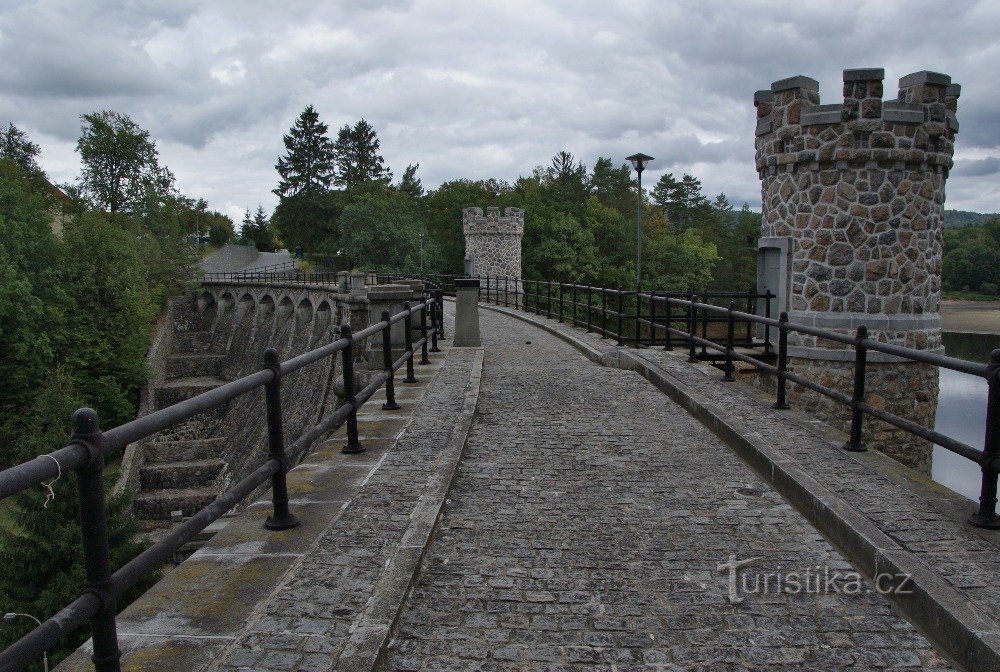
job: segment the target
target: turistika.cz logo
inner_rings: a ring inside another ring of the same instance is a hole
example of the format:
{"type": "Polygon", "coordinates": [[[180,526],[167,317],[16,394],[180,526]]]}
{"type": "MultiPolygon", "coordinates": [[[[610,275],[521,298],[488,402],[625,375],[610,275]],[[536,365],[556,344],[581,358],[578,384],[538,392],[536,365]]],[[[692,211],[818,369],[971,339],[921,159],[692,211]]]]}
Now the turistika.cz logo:
{"type": "Polygon", "coordinates": [[[912,577],[908,574],[879,573],[870,582],[866,582],[863,576],[855,571],[839,571],[820,565],[797,571],[760,571],[750,566],[765,558],[755,557],[741,560],[735,555],[730,555],[727,562],[717,565],[717,571],[728,574],[728,599],[733,604],[741,604],[747,595],[782,594],[834,594],[857,595],[871,593],[890,595],[910,594],[912,590],[912,577]]]}

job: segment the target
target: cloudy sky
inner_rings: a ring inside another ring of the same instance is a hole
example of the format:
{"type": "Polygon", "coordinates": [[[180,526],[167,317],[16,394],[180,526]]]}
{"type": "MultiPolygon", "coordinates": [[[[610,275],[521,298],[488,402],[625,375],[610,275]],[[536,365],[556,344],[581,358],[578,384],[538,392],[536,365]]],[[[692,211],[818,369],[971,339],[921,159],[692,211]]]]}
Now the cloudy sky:
{"type": "Polygon", "coordinates": [[[885,67],[887,99],[895,96],[898,77],[923,69],[945,72],[963,86],[955,169],[948,183],[948,207],[1000,213],[1000,99],[995,78],[1000,61],[1000,2],[949,0],[728,1],[612,0],[339,0],[262,2],[248,0],[0,1],[0,122],[13,121],[42,147],[41,164],[55,182],[74,181],[80,169],[75,149],[81,114],[108,108],[127,114],[150,132],[182,191],[238,219],[245,207],[274,207],[275,161],[283,149],[281,138],[306,104],[313,104],[332,131],[363,117],[377,128],[385,157],[398,179],[407,163],[418,163],[425,188],[459,177],[515,179],[565,149],[591,167],[599,155],[619,161],[638,150],[657,157],[643,179],[647,186],[665,172],[691,172],[702,180],[708,195],[724,192],[735,202],[759,207],[759,186],[753,166],[754,91],[788,75],[805,74],[820,80],[823,103],[840,101],[843,68],[885,67]]]}

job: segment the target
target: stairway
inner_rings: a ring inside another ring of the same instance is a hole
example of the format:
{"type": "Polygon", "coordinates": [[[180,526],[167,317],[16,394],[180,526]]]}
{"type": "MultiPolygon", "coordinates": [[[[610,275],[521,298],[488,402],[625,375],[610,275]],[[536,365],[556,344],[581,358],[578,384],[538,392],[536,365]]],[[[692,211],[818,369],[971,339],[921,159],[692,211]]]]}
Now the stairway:
{"type": "MultiPolygon", "coordinates": [[[[140,529],[154,539],[163,536],[177,519],[173,512],[181,511],[181,517],[188,518],[215,499],[219,492],[220,478],[225,466],[223,459],[227,438],[216,435],[226,408],[222,406],[206,413],[202,413],[156,435],[144,447],[144,463],[140,470],[140,488],[133,501],[133,509],[140,529]]],[[[208,331],[184,331],[174,334],[174,349],[165,362],[165,381],[154,388],[153,401],[155,409],[159,410],[215,388],[228,382],[221,376],[225,355],[211,352],[212,333],[208,331]]]]}

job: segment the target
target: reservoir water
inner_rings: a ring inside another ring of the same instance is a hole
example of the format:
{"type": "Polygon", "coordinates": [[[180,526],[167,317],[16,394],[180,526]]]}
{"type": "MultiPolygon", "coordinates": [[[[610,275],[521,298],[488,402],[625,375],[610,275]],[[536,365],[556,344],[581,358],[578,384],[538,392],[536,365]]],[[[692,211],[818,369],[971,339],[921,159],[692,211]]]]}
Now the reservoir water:
{"type": "MultiPolygon", "coordinates": [[[[939,398],[935,421],[935,430],[978,449],[983,447],[986,419],[987,385],[985,379],[940,368],[939,381],[939,398]]],[[[977,465],[935,444],[932,465],[932,476],[935,481],[977,502],[980,492],[981,472],[977,465]]],[[[991,351],[1000,347],[1000,335],[943,332],[946,355],[984,363],[989,361],[991,351]]]]}

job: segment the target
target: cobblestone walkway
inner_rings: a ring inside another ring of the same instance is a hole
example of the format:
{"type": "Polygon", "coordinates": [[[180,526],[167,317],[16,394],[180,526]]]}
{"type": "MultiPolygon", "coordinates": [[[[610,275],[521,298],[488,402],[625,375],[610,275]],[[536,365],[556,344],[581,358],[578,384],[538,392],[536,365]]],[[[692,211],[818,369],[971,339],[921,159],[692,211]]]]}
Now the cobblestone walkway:
{"type": "Polygon", "coordinates": [[[569,346],[537,328],[503,316],[480,311],[486,354],[478,411],[456,483],[389,652],[386,670],[876,669],[897,668],[948,669],[947,662],[865,582],[853,582],[850,567],[808,523],[732,454],[714,435],[637,374],[595,365],[569,346]],[[731,587],[728,563],[748,561],[731,587]],[[840,574],[830,586],[815,576],[840,574]]]}

